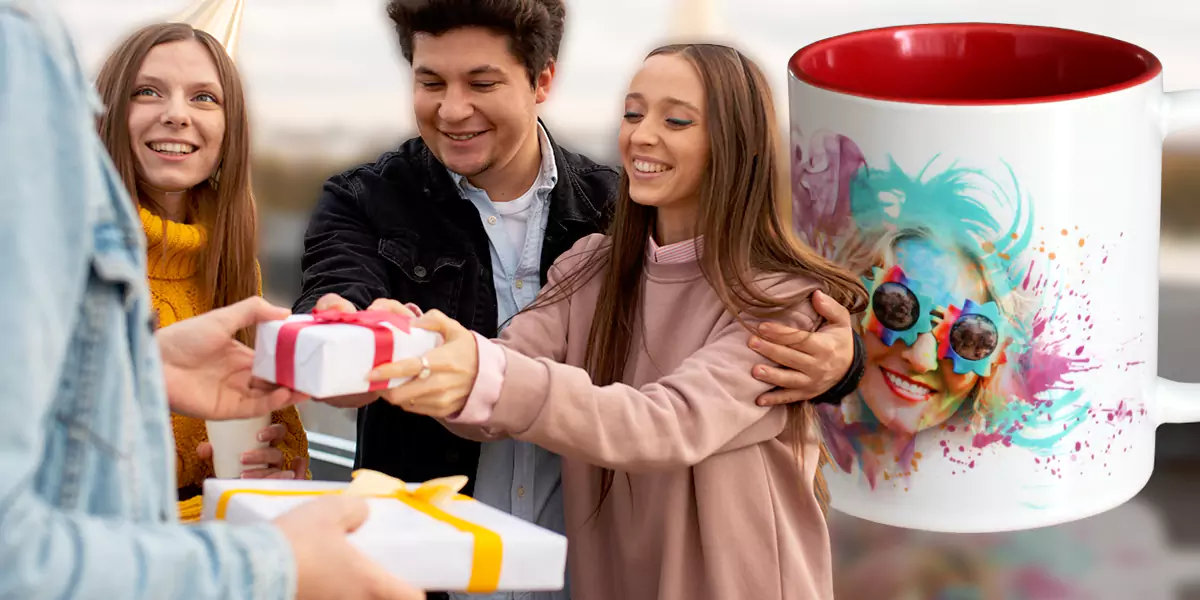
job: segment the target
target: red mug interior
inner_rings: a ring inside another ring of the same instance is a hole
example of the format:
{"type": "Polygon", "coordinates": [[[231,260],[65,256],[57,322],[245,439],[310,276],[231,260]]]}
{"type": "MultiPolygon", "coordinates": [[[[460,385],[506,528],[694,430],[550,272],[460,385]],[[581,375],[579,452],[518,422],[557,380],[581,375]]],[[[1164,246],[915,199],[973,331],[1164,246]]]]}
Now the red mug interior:
{"type": "Polygon", "coordinates": [[[788,67],[794,77],[816,87],[863,97],[900,102],[960,105],[1008,104],[1061,101],[1108,93],[1145,83],[1161,73],[1161,64],[1153,54],[1135,45],[1111,38],[1072,30],[1021,25],[978,23],[954,23],[901,26],[855,32],[823,40],[800,49],[792,58],[788,67]]]}

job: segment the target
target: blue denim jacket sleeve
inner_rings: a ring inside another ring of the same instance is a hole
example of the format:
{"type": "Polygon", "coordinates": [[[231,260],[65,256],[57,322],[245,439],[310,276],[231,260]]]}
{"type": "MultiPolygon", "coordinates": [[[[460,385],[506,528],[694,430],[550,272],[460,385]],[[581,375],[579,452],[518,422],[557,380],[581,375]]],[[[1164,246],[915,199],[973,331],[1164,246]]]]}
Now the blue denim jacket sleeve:
{"type": "MultiPolygon", "coordinates": [[[[85,463],[95,480],[117,478],[120,485],[92,486],[73,492],[81,499],[77,510],[58,507],[44,481],[73,459],[53,456],[47,441],[58,427],[52,410],[65,376],[82,367],[67,361],[75,320],[83,304],[92,267],[89,258],[96,201],[96,194],[114,197],[107,179],[112,170],[95,135],[90,90],[73,57],[67,62],[38,19],[9,0],[0,0],[0,258],[0,297],[4,298],[0,314],[0,599],[157,598],[222,599],[293,598],[296,591],[295,560],[281,531],[269,524],[240,528],[219,523],[190,527],[178,524],[172,511],[173,482],[164,457],[145,470],[104,462],[85,463]],[[137,505],[121,495],[127,472],[151,474],[150,483],[140,482],[150,498],[137,505]],[[152,510],[130,510],[128,506],[156,507],[152,510]]],[[[165,430],[159,438],[143,437],[134,456],[166,457],[170,439],[165,430]]],[[[167,406],[159,385],[150,400],[165,418],[167,406]]],[[[158,370],[157,352],[137,365],[158,370]]],[[[120,415],[122,402],[111,402],[104,410],[120,415]]],[[[144,325],[135,340],[151,335],[144,325]]]]}

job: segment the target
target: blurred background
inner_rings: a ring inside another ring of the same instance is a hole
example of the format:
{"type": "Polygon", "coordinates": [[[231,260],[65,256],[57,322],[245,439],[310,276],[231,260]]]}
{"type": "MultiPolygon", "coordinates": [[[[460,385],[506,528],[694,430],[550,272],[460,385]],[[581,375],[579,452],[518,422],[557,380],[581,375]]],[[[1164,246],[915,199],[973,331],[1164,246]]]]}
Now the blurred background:
{"type": "MultiPolygon", "coordinates": [[[[1200,89],[1200,4],[1190,0],[1141,0],[1135,3],[1110,0],[837,0],[568,0],[567,28],[554,89],[541,114],[559,142],[603,162],[615,162],[615,141],[625,86],[645,53],[681,27],[736,44],[763,65],[771,76],[782,116],[786,116],[786,61],[798,47],[828,36],[876,26],[939,21],[995,21],[1067,27],[1121,38],[1149,49],[1164,62],[1166,89],[1200,89]]],[[[1200,599],[1200,426],[1170,424],[1159,429],[1156,471],[1149,484],[1133,502],[1091,519],[1057,527],[1010,534],[962,536],[920,533],[878,526],[840,515],[832,517],[838,600],[1200,599]]],[[[261,260],[267,298],[289,307],[299,291],[299,260],[304,229],[325,177],[374,158],[415,134],[410,105],[410,75],[384,13],[385,0],[246,0],[237,59],[246,85],[253,126],[253,177],[262,216],[261,260]]],[[[1181,381],[1200,382],[1200,302],[1200,129],[1171,137],[1164,153],[1163,238],[1161,260],[1160,374],[1181,381]]],[[[94,76],[108,52],[135,27],[178,15],[192,0],[53,0],[76,40],[85,67],[94,76]]],[[[356,436],[354,414],[314,405],[301,408],[313,447],[314,475],[323,479],[348,479],[356,436]]]]}

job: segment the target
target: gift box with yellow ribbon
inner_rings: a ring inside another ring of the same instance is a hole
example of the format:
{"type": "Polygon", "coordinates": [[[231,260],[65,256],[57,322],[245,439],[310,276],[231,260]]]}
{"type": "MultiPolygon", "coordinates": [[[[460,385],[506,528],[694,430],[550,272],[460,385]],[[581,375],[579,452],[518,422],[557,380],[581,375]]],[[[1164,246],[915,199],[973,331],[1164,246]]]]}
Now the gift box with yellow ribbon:
{"type": "Polygon", "coordinates": [[[364,524],[348,538],[358,549],[400,578],[423,589],[475,593],[498,591],[549,591],[563,589],[567,543],[563,536],[483,504],[458,493],[467,481],[466,477],[445,478],[418,484],[406,483],[375,471],[359,470],[350,484],[335,482],[268,480],[207,480],[204,484],[203,519],[242,523],[269,521],[305,502],[325,494],[348,494],[366,497],[370,513],[364,524]]]}

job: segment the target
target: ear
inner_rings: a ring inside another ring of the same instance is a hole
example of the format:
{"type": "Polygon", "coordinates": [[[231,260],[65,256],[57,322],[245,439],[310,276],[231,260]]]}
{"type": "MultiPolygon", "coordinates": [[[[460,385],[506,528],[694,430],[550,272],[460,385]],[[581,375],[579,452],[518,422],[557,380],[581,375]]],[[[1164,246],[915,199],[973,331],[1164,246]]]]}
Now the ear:
{"type": "Polygon", "coordinates": [[[535,101],[539,104],[544,103],[549,94],[556,71],[556,61],[551,58],[546,67],[538,75],[535,82],[535,101]]]}

